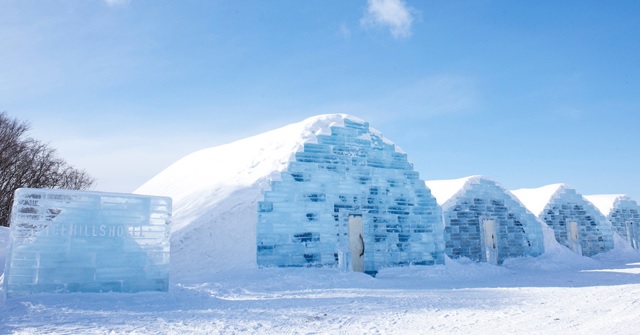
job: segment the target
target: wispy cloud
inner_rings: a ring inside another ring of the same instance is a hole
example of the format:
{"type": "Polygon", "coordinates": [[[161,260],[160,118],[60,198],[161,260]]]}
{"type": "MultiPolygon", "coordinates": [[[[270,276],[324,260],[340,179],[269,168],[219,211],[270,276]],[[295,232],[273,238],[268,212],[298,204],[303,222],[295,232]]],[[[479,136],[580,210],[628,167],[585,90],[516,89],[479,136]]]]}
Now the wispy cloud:
{"type": "Polygon", "coordinates": [[[121,6],[125,6],[129,4],[131,0],[104,0],[107,5],[113,7],[121,6]]]}
{"type": "Polygon", "coordinates": [[[343,22],[340,26],[339,29],[340,34],[343,38],[347,39],[351,37],[351,31],[347,25],[347,24],[343,22]]]}
{"type": "Polygon", "coordinates": [[[375,27],[382,27],[389,28],[392,35],[396,38],[408,38],[411,34],[411,27],[413,20],[412,12],[415,11],[406,5],[403,0],[367,0],[367,7],[364,15],[360,21],[361,26],[366,28],[375,27]]]}

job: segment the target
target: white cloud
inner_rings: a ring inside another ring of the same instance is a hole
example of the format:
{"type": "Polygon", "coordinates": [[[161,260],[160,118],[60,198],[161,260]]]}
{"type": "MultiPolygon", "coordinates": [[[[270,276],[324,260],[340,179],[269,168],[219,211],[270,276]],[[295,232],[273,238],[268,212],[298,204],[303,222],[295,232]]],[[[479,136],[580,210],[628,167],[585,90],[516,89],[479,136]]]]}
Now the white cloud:
{"type": "Polygon", "coordinates": [[[104,0],[108,6],[114,7],[119,6],[124,6],[129,4],[130,2],[130,0],[104,0]]]}
{"type": "Polygon", "coordinates": [[[367,0],[368,4],[364,15],[360,21],[361,25],[366,28],[371,27],[388,27],[392,35],[396,38],[405,38],[410,36],[413,19],[412,12],[414,10],[407,6],[403,0],[367,0]]]}

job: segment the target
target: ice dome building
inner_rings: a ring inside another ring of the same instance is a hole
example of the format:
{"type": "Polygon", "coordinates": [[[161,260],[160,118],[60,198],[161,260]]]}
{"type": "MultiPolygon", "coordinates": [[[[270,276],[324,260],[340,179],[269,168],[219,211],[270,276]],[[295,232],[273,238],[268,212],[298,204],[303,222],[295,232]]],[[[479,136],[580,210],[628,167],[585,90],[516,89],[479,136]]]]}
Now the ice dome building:
{"type": "Polygon", "coordinates": [[[452,258],[466,257],[476,261],[483,261],[495,264],[501,264],[507,257],[538,256],[544,252],[544,240],[541,224],[534,215],[525,208],[511,193],[498,183],[486,177],[480,176],[473,176],[454,180],[432,180],[425,183],[430,188],[438,203],[442,206],[444,227],[445,253],[452,258]]]}
{"type": "Polygon", "coordinates": [[[609,223],[593,204],[586,199],[573,188],[565,184],[554,184],[532,189],[519,189],[512,192],[526,207],[553,230],[557,242],[567,247],[579,255],[592,256],[599,253],[608,251],[613,248],[613,232],[609,223]]]}
{"type": "Polygon", "coordinates": [[[441,209],[403,151],[363,120],[344,114],[315,116],[294,124],[228,144],[198,151],[181,159],[141,186],[135,193],[167,195],[173,198],[172,264],[179,264],[173,271],[185,274],[211,272],[238,267],[270,266],[293,267],[338,265],[341,255],[351,254],[350,266],[356,271],[375,272],[380,268],[413,264],[436,264],[444,262],[441,209]]]}
{"type": "Polygon", "coordinates": [[[619,234],[624,239],[635,249],[639,249],[640,239],[640,207],[637,202],[626,195],[618,194],[605,194],[601,195],[593,195],[585,196],[585,198],[595,205],[599,210],[607,219],[611,225],[613,230],[619,234]]]}

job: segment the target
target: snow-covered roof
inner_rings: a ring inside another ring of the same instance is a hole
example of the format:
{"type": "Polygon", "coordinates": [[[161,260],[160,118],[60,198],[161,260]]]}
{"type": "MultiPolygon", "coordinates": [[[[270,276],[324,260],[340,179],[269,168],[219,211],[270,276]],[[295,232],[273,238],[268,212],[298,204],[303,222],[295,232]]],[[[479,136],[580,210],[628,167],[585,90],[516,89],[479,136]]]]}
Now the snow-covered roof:
{"type": "Polygon", "coordinates": [[[571,187],[566,184],[558,183],[560,184],[552,184],[537,188],[525,188],[511,191],[512,194],[517,197],[524,206],[536,216],[540,215],[546,206],[552,200],[553,196],[563,189],[571,187]]]}
{"type": "Polygon", "coordinates": [[[432,194],[436,199],[437,203],[445,210],[454,205],[456,197],[463,196],[465,192],[471,189],[472,185],[480,183],[483,181],[488,182],[494,185],[505,193],[517,203],[526,208],[512,193],[499,183],[488,177],[479,175],[475,175],[462,178],[449,180],[433,180],[425,181],[426,186],[430,189],[432,194]]]}
{"type": "Polygon", "coordinates": [[[473,183],[477,182],[481,179],[489,179],[482,176],[475,175],[457,179],[445,180],[433,180],[425,181],[426,186],[430,189],[432,194],[436,199],[437,203],[441,206],[451,199],[455,197],[456,194],[463,192],[465,188],[469,183],[473,183]]]}
{"type": "MultiPolygon", "coordinates": [[[[346,127],[347,120],[359,123],[366,123],[359,118],[344,114],[330,114],[311,117],[300,122],[231,143],[197,151],[177,161],[138,188],[134,193],[167,196],[173,198],[172,233],[172,272],[194,275],[198,272],[206,273],[255,266],[256,262],[256,247],[257,205],[262,198],[264,192],[270,189],[272,180],[279,180],[282,174],[296,158],[296,153],[304,150],[305,143],[318,143],[318,135],[330,135],[332,127],[346,127]]],[[[378,131],[369,126],[369,133],[363,134],[361,138],[375,136],[388,144],[393,144],[396,152],[402,152],[400,148],[381,135],[378,131]]]]}
{"type": "MultiPolygon", "coordinates": [[[[263,190],[267,185],[260,180],[279,178],[279,172],[286,170],[290,162],[295,160],[295,153],[303,150],[304,143],[317,143],[317,135],[330,135],[332,126],[344,126],[345,119],[363,123],[362,119],[346,114],[326,114],[312,117],[287,126],[227,144],[201,150],[180,159],[138,188],[134,193],[154,195],[164,195],[172,197],[174,205],[174,229],[178,230],[191,221],[189,217],[199,215],[202,209],[210,207],[215,200],[224,198],[238,190],[257,186],[263,190]]],[[[383,136],[376,130],[370,127],[370,132],[379,136],[387,143],[394,144],[383,136]]],[[[253,200],[239,198],[238,203],[253,200]]],[[[403,152],[396,145],[396,151],[403,152]]]]}
{"type": "Polygon", "coordinates": [[[614,208],[616,201],[624,199],[632,200],[626,195],[622,194],[600,194],[598,195],[592,195],[584,196],[587,200],[591,202],[604,216],[608,216],[614,208]]]}

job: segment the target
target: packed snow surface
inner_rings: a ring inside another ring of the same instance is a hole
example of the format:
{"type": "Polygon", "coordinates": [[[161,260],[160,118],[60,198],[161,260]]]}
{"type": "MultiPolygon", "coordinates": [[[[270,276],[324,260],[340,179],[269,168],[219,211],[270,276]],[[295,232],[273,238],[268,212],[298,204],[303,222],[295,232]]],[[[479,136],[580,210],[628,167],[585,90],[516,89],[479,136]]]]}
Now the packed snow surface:
{"type": "Polygon", "coordinates": [[[471,262],[465,259],[447,261],[446,265],[384,269],[375,278],[361,273],[343,273],[334,268],[274,268],[237,270],[219,273],[214,276],[173,282],[168,293],[100,293],[43,294],[0,300],[0,334],[425,334],[483,334],[490,333],[523,334],[635,334],[640,327],[640,256],[636,251],[616,249],[592,259],[575,255],[565,248],[567,252],[548,253],[537,258],[519,258],[506,260],[503,266],[471,262]]]}

